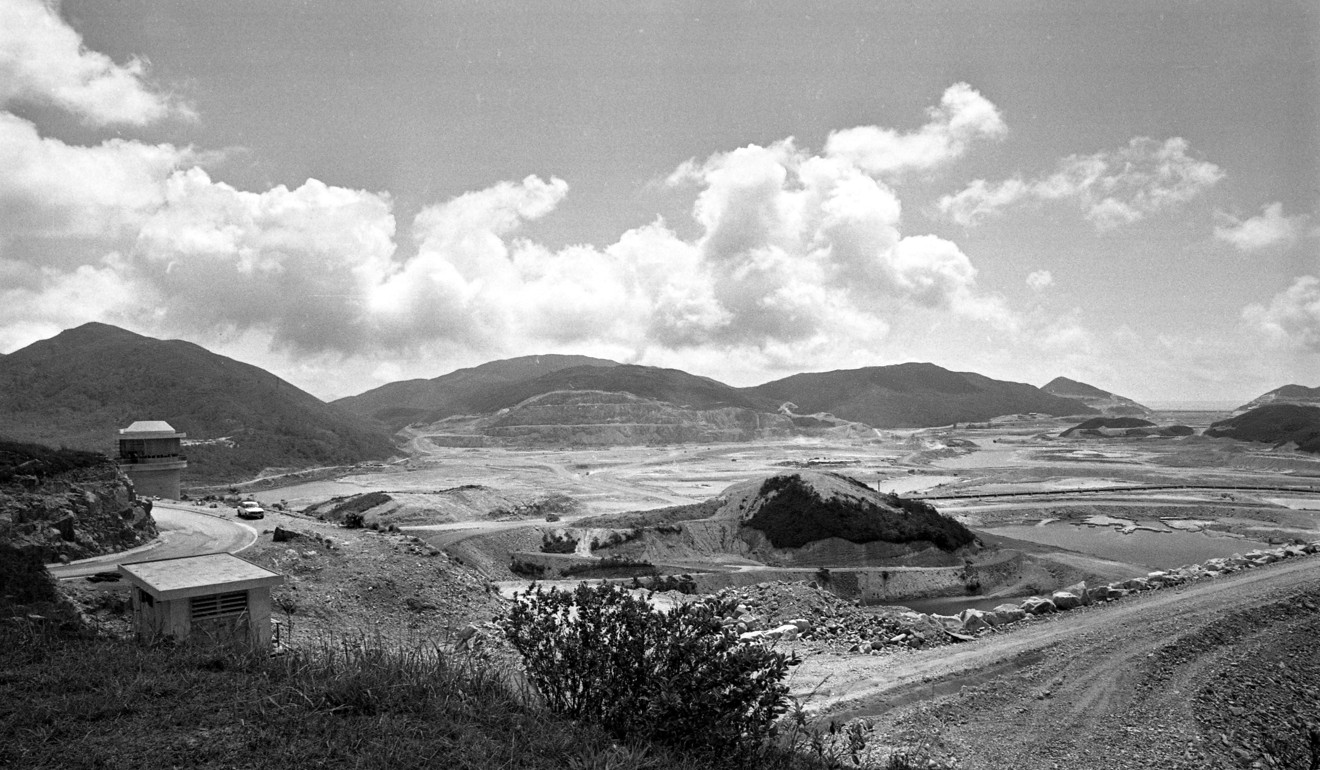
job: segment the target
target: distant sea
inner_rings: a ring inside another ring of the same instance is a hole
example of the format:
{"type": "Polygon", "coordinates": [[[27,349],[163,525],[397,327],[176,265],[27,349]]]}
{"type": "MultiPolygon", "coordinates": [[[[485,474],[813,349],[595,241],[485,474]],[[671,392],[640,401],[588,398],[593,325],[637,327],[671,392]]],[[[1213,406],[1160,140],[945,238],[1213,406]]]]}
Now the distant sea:
{"type": "Polygon", "coordinates": [[[1144,404],[1155,411],[1198,411],[1231,412],[1246,401],[1151,401],[1144,404]]]}

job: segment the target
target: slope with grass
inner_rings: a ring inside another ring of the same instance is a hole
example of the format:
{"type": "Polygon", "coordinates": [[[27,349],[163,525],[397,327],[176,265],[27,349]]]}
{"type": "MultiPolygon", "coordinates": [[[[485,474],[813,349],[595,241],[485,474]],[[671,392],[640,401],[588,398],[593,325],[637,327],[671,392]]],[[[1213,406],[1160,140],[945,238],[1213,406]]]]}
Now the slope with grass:
{"type": "Polygon", "coordinates": [[[1144,417],[1153,414],[1152,410],[1130,399],[1081,382],[1060,376],[1043,386],[1040,390],[1051,395],[1077,400],[1107,415],[1114,416],[1131,416],[1144,417]]]}
{"type": "Polygon", "coordinates": [[[1289,384],[1263,394],[1235,410],[1236,416],[1261,406],[1279,404],[1290,404],[1304,406],[1320,406],[1320,387],[1308,387],[1296,384],[1289,384]]]}
{"type": "Polygon", "coordinates": [[[354,415],[340,411],[262,369],[211,352],[194,344],[177,340],[159,340],[100,323],[89,323],[11,353],[0,361],[0,423],[7,438],[105,451],[113,448],[117,430],[141,419],[161,419],[188,435],[190,441],[225,438],[230,441],[185,447],[189,462],[184,483],[227,481],[252,476],[265,468],[339,464],[389,457],[395,450],[385,430],[354,415]]]}
{"type": "Polygon", "coordinates": [[[1320,407],[1283,403],[1260,406],[1234,417],[1214,423],[1203,434],[1212,437],[1226,437],[1243,441],[1260,442],[1276,445],[1295,444],[1298,449],[1305,452],[1320,453],[1320,407]]]}
{"type": "Polygon", "coordinates": [[[415,423],[428,424],[454,415],[483,413],[491,390],[526,382],[562,369],[582,367],[615,367],[617,362],[585,356],[546,354],[501,360],[459,370],[431,379],[417,379],[394,382],[359,394],[334,401],[332,405],[361,416],[371,418],[396,430],[415,423]]]}

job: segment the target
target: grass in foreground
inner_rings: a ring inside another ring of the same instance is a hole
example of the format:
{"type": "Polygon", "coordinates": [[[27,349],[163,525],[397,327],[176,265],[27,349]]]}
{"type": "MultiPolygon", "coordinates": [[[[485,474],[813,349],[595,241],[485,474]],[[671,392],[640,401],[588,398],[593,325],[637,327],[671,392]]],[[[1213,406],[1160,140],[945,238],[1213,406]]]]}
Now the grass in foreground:
{"type": "MultiPolygon", "coordinates": [[[[555,716],[534,705],[536,698],[511,686],[486,663],[420,645],[390,647],[370,641],[332,643],[274,658],[188,645],[143,646],[135,641],[53,633],[22,619],[0,619],[0,648],[7,651],[0,664],[0,767],[97,769],[350,767],[355,768],[571,768],[577,770],[714,770],[749,766],[790,769],[868,766],[813,746],[824,736],[809,730],[796,731],[791,751],[770,747],[751,761],[685,756],[657,744],[618,742],[596,727],[555,716]]],[[[891,759],[888,768],[908,767],[891,759]]]]}
{"type": "Polygon", "coordinates": [[[0,668],[0,766],[34,768],[321,767],[390,768],[643,768],[684,770],[699,766],[649,747],[620,746],[597,730],[552,717],[533,708],[486,668],[421,647],[392,649],[358,644],[331,645],[274,659],[187,646],[145,647],[131,641],[57,637],[23,624],[0,622],[0,648],[8,651],[0,668]]]}

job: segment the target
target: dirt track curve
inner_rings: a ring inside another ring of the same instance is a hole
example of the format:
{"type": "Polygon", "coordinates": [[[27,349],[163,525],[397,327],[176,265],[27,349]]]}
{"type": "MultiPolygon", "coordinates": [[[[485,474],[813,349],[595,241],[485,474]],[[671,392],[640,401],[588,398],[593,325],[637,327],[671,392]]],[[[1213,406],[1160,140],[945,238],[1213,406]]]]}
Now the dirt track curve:
{"type": "Polygon", "coordinates": [[[1320,555],[1312,556],[1170,589],[1159,590],[1026,623],[970,643],[894,657],[813,658],[803,662],[795,678],[798,683],[817,681],[826,674],[830,714],[874,717],[877,732],[894,738],[924,735],[934,739],[935,753],[957,758],[959,768],[1187,768],[1232,767],[1309,767],[1309,753],[1297,747],[1307,739],[1303,724],[1320,721],[1320,555]],[[1268,754],[1293,756],[1299,764],[1270,764],[1268,754]]]}

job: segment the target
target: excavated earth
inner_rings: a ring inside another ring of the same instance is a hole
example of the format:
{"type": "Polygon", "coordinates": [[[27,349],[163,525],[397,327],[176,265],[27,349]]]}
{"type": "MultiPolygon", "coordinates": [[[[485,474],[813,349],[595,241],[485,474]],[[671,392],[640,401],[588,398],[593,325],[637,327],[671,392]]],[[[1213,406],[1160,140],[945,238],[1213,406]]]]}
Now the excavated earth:
{"type": "Polygon", "coordinates": [[[1312,730],[1320,728],[1320,660],[1315,641],[1320,630],[1320,557],[1310,556],[1236,574],[1131,596],[1116,602],[1033,620],[963,645],[875,658],[812,655],[796,672],[805,681],[826,680],[830,695],[824,710],[839,720],[864,718],[876,746],[904,747],[930,757],[935,766],[970,768],[1198,768],[1312,768],[1312,730]]]}

